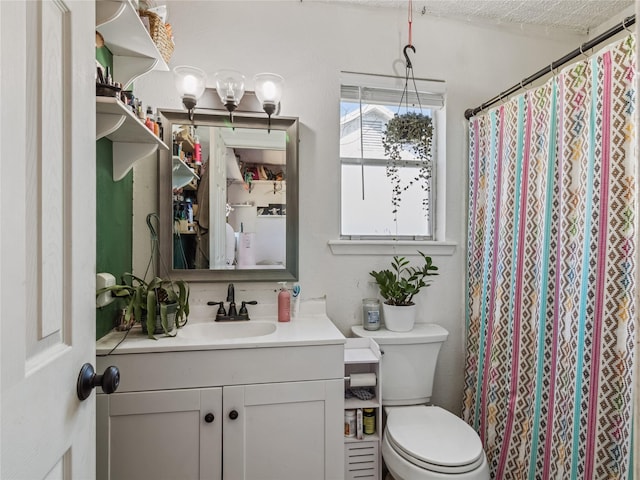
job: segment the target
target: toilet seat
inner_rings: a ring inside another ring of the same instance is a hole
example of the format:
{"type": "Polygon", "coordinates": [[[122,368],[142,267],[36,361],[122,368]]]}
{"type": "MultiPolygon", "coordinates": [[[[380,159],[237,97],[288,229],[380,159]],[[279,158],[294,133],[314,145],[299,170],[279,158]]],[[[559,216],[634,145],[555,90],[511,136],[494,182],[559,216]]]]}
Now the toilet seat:
{"type": "Polygon", "coordinates": [[[439,407],[431,406],[412,406],[389,409],[385,432],[386,437],[389,444],[397,454],[412,464],[423,469],[444,474],[460,474],[470,472],[480,467],[485,459],[481,442],[476,432],[468,425],[458,417],[439,407]]]}

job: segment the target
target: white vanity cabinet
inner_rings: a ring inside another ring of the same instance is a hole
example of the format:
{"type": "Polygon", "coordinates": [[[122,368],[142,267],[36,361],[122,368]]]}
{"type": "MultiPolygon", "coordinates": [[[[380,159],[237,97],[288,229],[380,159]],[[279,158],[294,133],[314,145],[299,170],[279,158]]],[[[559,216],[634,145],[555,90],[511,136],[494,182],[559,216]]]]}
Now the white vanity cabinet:
{"type": "Polygon", "coordinates": [[[341,422],[343,414],[343,344],[285,347],[120,354],[96,357],[98,371],[112,364],[120,369],[121,381],[118,391],[110,395],[97,393],[97,477],[104,480],[142,479],[285,480],[337,480],[343,478],[343,435],[341,422]]]}

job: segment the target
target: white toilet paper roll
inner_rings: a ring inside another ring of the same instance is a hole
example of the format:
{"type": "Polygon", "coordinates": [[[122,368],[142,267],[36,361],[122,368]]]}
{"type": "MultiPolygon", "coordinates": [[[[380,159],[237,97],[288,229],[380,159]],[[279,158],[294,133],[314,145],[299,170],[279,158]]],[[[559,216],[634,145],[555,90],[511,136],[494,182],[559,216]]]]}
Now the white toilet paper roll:
{"type": "Polygon", "coordinates": [[[351,374],[349,383],[351,387],[355,387],[376,386],[376,373],[359,373],[357,374],[351,374]]]}

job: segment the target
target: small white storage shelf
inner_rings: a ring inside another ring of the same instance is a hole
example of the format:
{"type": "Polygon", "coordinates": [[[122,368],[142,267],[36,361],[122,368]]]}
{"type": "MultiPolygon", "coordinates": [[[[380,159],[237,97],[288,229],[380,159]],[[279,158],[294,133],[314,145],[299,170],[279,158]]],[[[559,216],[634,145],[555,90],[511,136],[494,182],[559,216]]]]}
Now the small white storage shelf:
{"type": "Polygon", "coordinates": [[[155,152],[159,147],[168,150],[167,146],[136,117],[131,110],[115,97],[104,97],[96,96],[96,140],[105,137],[113,142],[113,181],[119,181],[130,171],[136,161],[155,152]]]}
{"type": "Polygon", "coordinates": [[[106,45],[113,55],[114,69],[114,80],[127,86],[138,77],[152,70],[168,71],[169,67],[162,57],[141,20],[136,9],[130,0],[97,0],[96,5],[96,29],[102,36],[106,45]]]}
{"type": "Polygon", "coordinates": [[[381,474],[380,443],[381,437],[382,415],[380,373],[379,364],[381,356],[379,347],[373,339],[367,338],[346,338],[344,357],[345,369],[345,389],[350,388],[348,378],[351,374],[364,373],[374,373],[377,379],[375,387],[375,397],[368,400],[361,400],[357,398],[345,399],[344,406],[345,410],[371,408],[375,409],[376,419],[376,433],[363,436],[362,440],[355,437],[345,437],[345,480],[365,479],[372,480],[380,480],[381,474]]]}

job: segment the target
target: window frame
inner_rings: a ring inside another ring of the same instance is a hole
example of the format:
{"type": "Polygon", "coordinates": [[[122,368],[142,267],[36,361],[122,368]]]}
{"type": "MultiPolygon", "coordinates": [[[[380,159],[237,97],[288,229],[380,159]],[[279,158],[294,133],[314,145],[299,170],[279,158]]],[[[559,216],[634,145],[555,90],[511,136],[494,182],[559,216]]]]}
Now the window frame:
{"type": "MultiPolygon", "coordinates": [[[[431,110],[434,127],[434,133],[432,159],[431,194],[429,210],[431,232],[431,236],[415,235],[349,235],[343,233],[343,194],[342,190],[343,158],[340,154],[340,204],[339,227],[340,241],[329,242],[332,249],[349,244],[344,242],[356,242],[351,245],[373,243],[381,245],[388,242],[401,242],[416,245],[448,244],[447,252],[452,244],[444,241],[445,224],[444,205],[446,191],[444,182],[446,161],[445,151],[446,105],[446,84],[443,80],[421,79],[415,79],[415,84],[420,93],[421,103],[424,99],[423,108],[431,110]]],[[[340,105],[344,100],[356,102],[360,100],[342,94],[345,88],[362,88],[369,91],[382,90],[393,91],[400,95],[404,88],[405,78],[385,75],[366,74],[351,72],[341,72],[340,83],[340,105]]],[[[410,79],[408,91],[415,99],[415,87],[410,79]]],[[[378,104],[393,106],[375,98],[375,94],[373,100],[378,100],[378,104]]],[[[364,158],[366,165],[368,159],[364,158]]]]}

